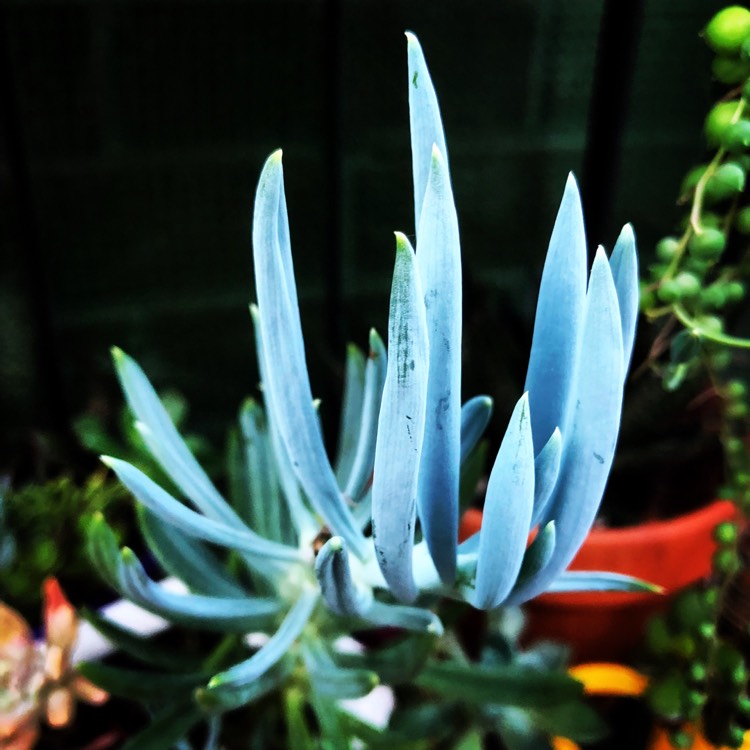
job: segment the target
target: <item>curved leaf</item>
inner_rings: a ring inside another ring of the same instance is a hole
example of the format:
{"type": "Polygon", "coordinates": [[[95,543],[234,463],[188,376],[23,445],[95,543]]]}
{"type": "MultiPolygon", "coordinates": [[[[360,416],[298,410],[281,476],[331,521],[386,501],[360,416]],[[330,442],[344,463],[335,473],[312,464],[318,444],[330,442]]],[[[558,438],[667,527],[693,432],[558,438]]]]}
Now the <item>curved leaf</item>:
{"type": "Polygon", "coordinates": [[[356,443],[356,451],[351,470],[346,484],[345,495],[356,503],[360,501],[373,472],[378,420],[387,367],[387,356],[385,346],[376,331],[373,328],[370,332],[370,349],[365,371],[364,389],[360,428],[356,443]]]}
{"type": "Polygon", "coordinates": [[[645,592],[659,594],[664,590],[659,586],[640,579],[625,575],[608,572],[584,571],[567,571],[554,580],[548,588],[548,592],[559,593],[568,593],[593,591],[645,592]]]}
{"type": "Polygon", "coordinates": [[[544,517],[559,474],[562,454],[562,438],[559,428],[555,428],[550,438],[536,457],[534,465],[535,469],[534,507],[532,518],[532,527],[537,525],[544,517]]]}
{"type": "Polygon", "coordinates": [[[527,393],[523,395],[515,407],[489,479],[480,535],[475,588],[471,601],[474,606],[483,609],[490,609],[499,605],[512,589],[521,567],[531,522],[534,494],[534,458],[530,410],[527,393]]]}
{"type": "Polygon", "coordinates": [[[175,484],[197,508],[211,518],[233,524],[241,524],[241,520],[220,494],[198,463],[183,440],[170,418],[163,404],[140,366],[130,357],[117,347],[113,347],[112,352],[117,374],[129,405],[135,415],[139,429],[149,450],[175,484]]]}
{"type": "Polygon", "coordinates": [[[531,408],[535,453],[539,452],[556,427],[560,427],[564,435],[568,434],[565,418],[571,398],[571,393],[580,343],[586,291],[587,248],[580,197],[575,179],[571,173],[568,178],[552,234],[542,276],[537,306],[531,350],[525,388],[528,393],[531,408]]]}
{"type": "Polygon", "coordinates": [[[240,598],[248,594],[242,586],[228,574],[226,567],[202,544],[186,536],[177,534],[154,514],[143,506],[138,506],[137,511],[140,530],[150,549],[166,573],[182,580],[190,589],[199,593],[240,598]]]}
{"type": "Polygon", "coordinates": [[[493,406],[493,402],[490,396],[477,396],[464,403],[461,413],[460,443],[461,447],[460,460],[462,465],[482,437],[491,417],[493,406]]]}
{"type": "Polygon", "coordinates": [[[253,227],[253,252],[261,338],[265,361],[264,384],[266,401],[289,455],[294,472],[310,501],[332,531],[344,538],[354,553],[360,557],[366,554],[368,548],[361,532],[347,507],[326,454],[310,387],[305,358],[293,270],[283,186],[281,152],[277,151],[268,158],[262,172],[257,189],[253,227]]]}
{"type": "Polygon", "coordinates": [[[280,661],[303,630],[319,599],[317,591],[306,589],[299,596],[279,627],[266,644],[248,659],[214,676],[208,684],[208,692],[225,687],[240,688],[250,685],[280,661]]]}
{"type": "Polygon", "coordinates": [[[418,232],[416,263],[423,293],[429,345],[429,366],[426,411],[426,422],[418,482],[418,505],[422,532],[441,578],[448,584],[455,578],[461,445],[461,358],[462,290],[460,247],[458,225],[447,165],[436,145],[432,150],[432,160],[418,232]]]}
{"type": "Polygon", "coordinates": [[[123,596],[148,611],[174,622],[211,630],[234,632],[243,632],[273,626],[281,613],[281,604],[278,600],[249,597],[235,598],[173,593],[162,588],[147,576],[141,564],[131,550],[126,548],[122,551],[118,579],[118,589],[123,596]]]}
{"type": "Polygon", "coordinates": [[[266,540],[245,527],[236,528],[208,518],[197,513],[176,500],[139,470],[124,461],[109,457],[101,457],[103,463],[113,469],[119,478],[141,503],[164,521],[179,528],[191,536],[247,553],[251,557],[254,567],[260,571],[272,574],[279,572],[279,565],[303,561],[300,552],[290,547],[266,540]]]}
{"type": "Polygon", "coordinates": [[[389,319],[389,356],[378,424],[372,492],[372,532],[378,564],[394,595],[402,601],[413,601],[417,595],[412,574],[412,553],[416,519],[417,485],[425,422],[429,352],[423,297],[412,248],[405,236],[397,233],[397,249],[391,296],[389,319]]]}
{"type": "Polygon", "coordinates": [[[315,570],[323,598],[329,609],[335,613],[344,616],[361,616],[371,604],[372,596],[359,589],[355,583],[351,573],[348,557],[343,540],[339,537],[331,537],[319,551],[315,563],[315,570]]]}
{"type": "Polygon", "coordinates": [[[632,225],[626,224],[623,228],[616,243],[610,259],[610,266],[617,294],[621,318],[624,358],[624,371],[626,375],[631,360],[639,310],[639,276],[635,237],[632,225]]]}
{"type": "Polygon", "coordinates": [[[407,39],[409,108],[415,214],[415,232],[420,232],[421,214],[430,175],[433,145],[437,146],[447,165],[448,155],[437,98],[420,44],[415,35],[410,32],[406,32],[407,39]]]}
{"type": "Polygon", "coordinates": [[[365,371],[365,358],[361,350],[355,344],[348,344],[347,349],[344,382],[344,388],[339,429],[339,440],[335,465],[335,475],[342,488],[350,474],[356,451],[360,428],[364,395],[365,371]]]}

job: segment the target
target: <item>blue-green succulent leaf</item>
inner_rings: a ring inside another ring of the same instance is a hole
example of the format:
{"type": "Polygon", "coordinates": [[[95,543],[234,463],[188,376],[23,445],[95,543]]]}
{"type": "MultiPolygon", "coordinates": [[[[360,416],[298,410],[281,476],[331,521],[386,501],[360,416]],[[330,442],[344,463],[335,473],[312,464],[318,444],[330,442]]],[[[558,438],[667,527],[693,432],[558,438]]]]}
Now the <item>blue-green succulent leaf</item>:
{"type": "Polygon", "coordinates": [[[247,553],[253,561],[253,566],[260,572],[271,574],[278,572],[280,563],[285,566],[292,562],[299,562],[303,559],[299,550],[264,539],[242,525],[238,528],[203,516],[192,510],[175,499],[139,470],[127,462],[110,457],[102,457],[102,461],[114,471],[120,480],[139,501],[164,521],[180,529],[189,535],[209,542],[247,553]]]}
{"type": "Polygon", "coordinates": [[[559,477],[546,517],[556,521],[557,544],[550,564],[521,590],[523,600],[540,593],[568,566],[593,524],[611,467],[620,424],[624,362],[621,325],[616,291],[606,256],[600,247],[593,264],[587,294],[580,363],[573,388],[573,408],[569,417],[559,477]]]}
{"type": "Polygon", "coordinates": [[[335,464],[335,474],[340,487],[344,486],[350,474],[357,446],[357,441],[359,436],[364,394],[365,372],[365,358],[361,350],[355,344],[349,344],[347,350],[344,381],[344,388],[339,429],[339,439],[335,464]]]}
{"type": "Polygon", "coordinates": [[[521,568],[531,523],[534,494],[534,457],[530,409],[528,394],[524,394],[515,407],[489,478],[480,535],[475,590],[470,602],[479,609],[491,609],[499,605],[511,591],[521,568]]]}
{"type": "Polygon", "coordinates": [[[319,599],[318,591],[310,589],[304,589],[276,631],[265,645],[248,659],[213,677],[209,682],[208,690],[226,686],[238,688],[250,685],[280,661],[301,633],[308,621],[319,599]]]}
{"type": "Polygon", "coordinates": [[[273,599],[263,599],[246,596],[239,598],[218,597],[193,594],[179,594],[165,590],[148,577],[141,564],[131,550],[124,548],[121,553],[121,563],[119,573],[119,590],[123,596],[141,607],[170,621],[210,630],[239,632],[268,627],[274,624],[281,612],[281,603],[273,599]]]}
{"type": "Polygon", "coordinates": [[[551,238],[542,276],[537,306],[533,337],[525,388],[529,393],[535,449],[538,453],[547,442],[555,428],[559,426],[567,440],[565,416],[568,410],[580,343],[586,291],[587,248],[580,197],[576,181],[571,173],[568,179],[551,238]]]}
{"type": "Polygon", "coordinates": [[[261,406],[252,399],[247,399],[241,408],[239,419],[245,456],[246,477],[248,486],[247,503],[243,515],[247,523],[258,533],[265,538],[285,544],[295,544],[296,540],[288,506],[281,497],[274,456],[271,444],[265,415],[261,406]]]}
{"type": "Polygon", "coordinates": [[[373,328],[370,332],[370,349],[365,371],[364,390],[359,433],[356,443],[355,457],[346,483],[345,496],[355,502],[360,501],[372,476],[374,465],[378,420],[387,367],[387,355],[385,347],[379,335],[373,328]]]}
{"type": "Polygon", "coordinates": [[[518,587],[533,577],[549,563],[555,548],[556,540],[555,522],[550,520],[538,533],[526,550],[514,589],[518,587]]]}
{"type": "Polygon", "coordinates": [[[635,237],[632,225],[626,224],[623,228],[616,243],[610,259],[610,265],[618,299],[622,329],[625,375],[630,364],[635,336],[639,306],[639,276],[635,237]]]}
{"type": "Polygon", "coordinates": [[[479,442],[491,418],[493,406],[493,402],[490,396],[477,396],[464,403],[461,412],[460,443],[461,447],[460,460],[462,464],[479,442]]]}
{"type": "Polygon", "coordinates": [[[149,548],[167,574],[180,578],[192,591],[203,594],[239,598],[248,594],[239,583],[229,575],[227,569],[205,545],[187,536],[175,533],[173,528],[161,520],[152,512],[140,504],[137,509],[140,529],[149,548]]]}
{"type": "MultiPolygon", "coordinates": [[[[291,460],[281,437],[264,389],[264,401],[270,439],[275,459],[275,472],[281,487],[299,538],[304,544],[312,540],[318,533],[319,526],[304,497],[292,467],[291,460]]],[[[262,343],[262,335],[260,325],[258,307],[252,303],[249,308],[253,324],[257,358],[262,382],[267,382],[265,355],[262,343]]]]}
{"type": "Polygon", "coordinates": [[[411,631],[430,634],[438,637],[443,634],[443,626],[439,617],[433,612],[428,609],[418,607],[390,604],[375,600],[362,619],[374,625],[400,628],[411,631]]]}
{"type": "Polygon", "coordinates": [[[662,593],[663,589],[656,585],[634,577],[608,572],[584,571],[569,571],[562,574],[551,583],[547,590],[556,593],[569,593],[591,591],[647,592],[652,593],[662,593]]]}
{"type": "Polygon", "coordinates": [[[416,521],[417,484],[424,432],[429,358],[429,348],[424,301],[412,247],[404,235],[397,233],[397,248],[389,315],[389,356],[378,424],[372,491],[372,532],[378,564],[393,594],[401,601],[410,602],[418,596],[412,573],[412,552],[416,521]]]}
{"type": "Polygon", "coordinates": [[[406,31],[408,60],[408,83],[414,200],[415,210],[415,232],[420,232],[421,215],[431,169],[433,145],[436,145],[448,165],[448,155],[437,98],[421,47],[415,35],[406,31]]]}
{"type": "Polygon", "coordinates": [[[369,546],[346,505],[327,456],[314,406],[306,365],[293,272],[284,194],[281,152],[277,151],[268,158],[262,172],[257,189],[253,227],[253,251],[261,337],[265,360],[264,385],[266,402],[288,452],[294,472],[310,501],[332,531],[345,539],[354,553],[362,558],[367,552],[369,546]]]}
{"type": "Polygon", "coordinates": [[[447,164],[436,145],[432,151],[432,160],[418,232],[416,263],[423,291],[429,344],[429,366],[425,429],[418,484],[418,506],[422,532],[441,578],[447,583],[454,581],[456,560],[461,443],[461,355],[462,291],[460,245],[456,213],[447,164]]]}
{"type": "Polygon", "coordinates": [[[275,665],[251,683],[238,687],[226,685],[209,689],[203,688],[196,691],[195,700],[200,707],[208,713],[229,711],[256,701],[262,697],[269,694],[288,681],[298,663],[296,657],[286,656],[275,665]]]}
{"type": "Polygon", "coordinates": [[[535,459],[535,481],[534,508],[532,516],[532,527],[537,525],[544,516],[558,477],[561,462],[562,450],[562,438],[559,428],[555,428],[547,443],[538,454],[535,459]]]}
{"type": "Polygon", "coordinates": [[[319,551],[315,563],[315,572],[320,585],[322,596],[329,609],[335,613],[344,616],[362,616],[372,602],[372,593],[363,591],[359,588],[353,579],[347,552],[342,537],[331,537],[319,551]]]}
{"type": "Polygon", "coordinates": [[[232,524],[241,523],[239,517],[226,502],[195,459],[172,422],[165,408],[140,366],[120,349],[114,346],[112,353],[117,373],[129,405],[141,427],[140,431],[150,451],[176,485],[195,506],[209,517],[232,524]]]}

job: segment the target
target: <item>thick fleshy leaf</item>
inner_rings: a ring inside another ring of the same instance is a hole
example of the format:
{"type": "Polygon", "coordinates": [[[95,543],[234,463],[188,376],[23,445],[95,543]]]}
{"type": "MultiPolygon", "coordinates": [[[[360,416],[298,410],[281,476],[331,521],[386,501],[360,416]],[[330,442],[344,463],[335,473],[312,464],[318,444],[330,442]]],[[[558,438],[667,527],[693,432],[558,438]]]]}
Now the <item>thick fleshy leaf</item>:
{"type": "Polygon", "coordinates": [[[135,415],[139,429],[149,450],[175,484],[198,509],[209,517],[230,524],[242,524],[234,510],[229,506],[200,466],[178,432],[164,406],[140,366],[119,348],[113,347],[112,352],[117,374],[129,405],[135,415]]]}
{"type": "Polygon", "coordinates": [[[266,402],[290,457],[293,470],[310,501],[332,531],[345,539],[353,552],[359,556],[365,555],[369,546],[346,505],[327,456],[315,410],[307,371],[292,264],[288,224],[284,197],[281,152],[277,151],[268,158],[262,172],[257,189],[253,227],[253,253],[262,345],[265,359],[264,385],[266,402]]]}
{"type": "Polygon", "coordinates": [[[470,602],[479,609],[491,609],[499,605],[511,591],[521,568],[531,523],[534,494],[534,458],[529,398],[525,393],[515,407],[489,478],[480,535],[475,590],[470,602]]]}
{"type": "Polygon", "coordinates": [[[348,344],[344,380],[344,388],[339,429],[339,440],[335,465],[335,473],[340,486],[344,486],[350,474],[357,446],[357,442],[360,432],[360,428],[364,395],[365,369],[365,358],[361,350],[355,344],[348,344]]]}
{"type": "Polygon", "coordinates": [[[389,315],[389,356],[378,424],[372,492],[372,532],[378,564],[393,594],[402,601],[412,602],[417,596],[412,574],[412,553],[416,520],[417,485],[425,424],[429,352],[424,300],[412,248],[405,236],[397,233],[397,248],[389,315]]]}
{"type": "Polygon", "coordinates": [[[319,599],[318,592],[310,589],[302,590],[297,599],[279,627],[266,644],[248,659],[213,677],[209,682],[208,691],[225,686],[237,688],[250,685],[280,661],[300,634],[307,623],[319,599]]]}
{"type": "MultiPolygon", "coordinates": [[[[548,564],[554,551],[556,540],[555,523],[551,520],[547,525],[540,529],[533,541],[526,550],[514,589],[519,587],[526,581],[532,578],[548,564]]],[[[513,599],[513,592],[505,602],[510,604],[513,599]]]]}
{"type": "Polygon", "coordinates": [[[162,588],[147,576],[141,564],[130,549],[126,548],[121,553],[121,561],[119,573],[119,590],[123,596],[141,607],[170,621],[214,631],[243,632],[272,626],[281,613],[281,603],[274,599],[264,599],[249,597],[235,598],[173,593],[162,588]]]}
{"type": "Polygon", "coordinates": [[[626,224],[623,228],[616,243],[610,259],[610,265],[618,299],[622,329],[625,375],[631,360],[639,309],[639,276],[635,237],[632,225],[626,224]]]}
{"type": "Polygon", "coordinates": [[[537,525],[544,516],[558,477],[561,462],[562,450],[562,437],[560,431],[557,427],[547,442],[535,459],[535,477],[534,508],[532,516],[532,527],[537,525]]]}
{"type": "Polygon", "coordinates": [[[580,197],[576,181],[571,173],[568,179],[551,238],[542,276],[537,306],[533,337],[525,388],[529,394],[535,450],[539,452],[549,439],[555,428],[559,426],[567,440],[565,417],[568,410],[580,343],[586,291],[587,248],[580,197]]]}
{"type": "Polygon", "coordinates": [[[267,539],[286,544],[296,543],[289,507],[281,497],[274,456],[265,415],[261,406],[252,399],[247,399],[241,409],[239,419],[245,460],[248,502],[243,515],[250,526],[260,535],[267,539]]]}
{"type": "Polygon", "coordinates": [[[229,711],[256,701],[277,689],[288,681],[298,663],[297,659],[291,656],[285,656],[275,665],[251,683],[236,687],[225,685],[211,689],[202,688],[197,690],[195,694],[195,700],[200,707],[208,713],[229,711]]]}
{"type": "Polygon", "coordinates": [[[423,293],[429,343],[429,367],[425,429],[418,485],[418,506],[423,535],[442,579],[449,584],[455,577],[461,444],[461,358],[462,290],[460,245],[456,213],[447,165],[436,145],[432,151],[432,160],[418,232],[416,263],[423,293]]]}
{"type": "MultiPolygon", "coordinates": [[[[319,530],[319,526],[304,497],[294,472],[288,451],[281,437],[264,389],[263,396],[270,440],[275,460],[275,472],[287,504],[300,541],[304,545],[313,540],[319,530]]],[[[265,355],[262,343],[262,336],[257,305],[251,304],[249,308],[253,325],[258,363],[262,383],[267,381],[265,355]]]]}
{"type": "Polygon", "coordinates": [[[184,535],[174,533],[174,529],[143,506],[138,506],[138,516],[139,526],[151,552],[155,556],[166,573],[181,579],[194,592],[216,596],[241,597],[246,596],[248,592],[228,574],[227,569],[206,546],[196,540],[184,535]]]}
{"type": "Polygon", "coordinates": [[[354,581],[344,543],[341,537],[331,537],[319,551],[315,563],[315,570],[323,598],[329,609],[337,614],[344,616],[362,616],[371,604],[372,594],[361,590],[354,581]]]}
{"type": "Polygon", "coordinates": [[[385,347],[379,335],[373,328],[370,332],[370,350],[365,370],[363,398],[359,434],[356,441],[355,457],[346,483],[345,496],[355,502],[360,501],[372,476],[374,465],[378,420],[387,367],[387,355],[385,347]]]}
{"type": "Polygon", "coordinates": [[[441,620],[434,612],[424,608],[389,604],[375,600],[362,618],[372,625],[400,628],[421,633],[425,633],[440,637],[443,633],[443,626],[441,620]]]}
{"type": "Polygon", "coordinates": [[[172,703],[154,714],[146,728],[134,735],[122,746],[122,750],[160,750],[176,746],[181,738],[185,737],[192,728],[204,718],[202,711],[190,700],[172,703]]]}
{"type": "Polygon", "coordinates": [[[616,293],[607,258],[600,247],[593,264],[586,301],[580,361],[573,389],[573,408],[569,417],[558,481],[546,515],[556,523],[557,544],[550,564],[521,590],[524,600],[541,592],[568,566],[593,524],[611,467],[620,424],[624,362],[620,318],[616,293]]]}
{"type": "Polygon", "coordinates": [[[460,460],[462,465],[482,436],[491,418],[493,406],[493,402],[490,396],[477,396],[464,403],[461,410],[461,429],[460,436],[461,445],[460,460]]]}
{"type": "Polygon", "coordinates": [[[138,469],[124,461],[109,457],[102,457],[102,461],[116,472],[118,477],[136,498],[160,518],[167,523],[177,527],[191,536],[246,553],[253,560],[253,567],[259,571],[272,575],[284,569],[290,563],[303,561],[299,550],[264,539],[242,525],[238,528],[210,519],[195,512],[172,497],[138,469]]]}
{"type": "Polygon", "coordinates": [[[547,590],[554,593],[568,593],[592,591],[606,591],[662,593],[663,589],[657,585],[640,579],[625,575],[608,572],[584,571],[569,571],[562,574],[551,583],[547,590]]]}
{"type": "Polygon", "coordinates": [[[408,60],[408,83],[413,182],[415,213],[415,232],[420,233],[420,219],[431,168],[433,144],[437,146],[447,165],[448,155],[437,98],[420,44],[415,35],[406,31],[408,60]]]}

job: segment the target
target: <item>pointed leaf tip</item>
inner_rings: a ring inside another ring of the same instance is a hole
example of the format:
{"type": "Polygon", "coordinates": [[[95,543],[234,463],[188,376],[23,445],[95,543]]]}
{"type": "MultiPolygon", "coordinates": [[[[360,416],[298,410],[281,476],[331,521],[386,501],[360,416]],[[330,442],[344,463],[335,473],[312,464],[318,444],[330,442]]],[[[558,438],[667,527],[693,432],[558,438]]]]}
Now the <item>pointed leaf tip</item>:
{"type": "Polygon", "coordinates": [[[419,42],[417,36],[412,32],[408,30],[404,32],[406,37],[408,45],[413,45],[419,47],[419,42]]]}

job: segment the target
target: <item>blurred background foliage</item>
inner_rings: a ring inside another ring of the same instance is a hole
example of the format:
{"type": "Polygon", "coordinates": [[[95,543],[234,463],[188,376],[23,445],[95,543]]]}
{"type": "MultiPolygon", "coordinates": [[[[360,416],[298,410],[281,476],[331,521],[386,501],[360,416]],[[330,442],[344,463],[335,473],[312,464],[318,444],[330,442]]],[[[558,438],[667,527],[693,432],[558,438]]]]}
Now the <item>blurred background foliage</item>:
{"type": "MultiPolygon", "coordinates": [[[[283,146],[293,242],[310,371],[329,441],[337,425],[345,342],[365,344],[369,325],[384,334],[396,228],[413,235],[404,29],[419,33],[440,91],[465,256],[465,393],[488,392],[496,399],[495,438],[500,432],[523,384],[538,277],[566,174],[572,168],[582,183],[590,240],[611,247],[623,222],[634,222],[644,261],[677,216],[675,190],[688,166],[703,159],[702,120],[713,99],[709,55],[697,32],[723,3],[706,0],[679,1],[506,0],[502,3],[394,0],[5,0],[0,6],[0,230],[3,264],[0,282],[0,408],[2,419],[0,466],[18,470],[39,433],[64,435],[81,412],[115,422],[122,403],[110,364],[109,347],[115,343],[139,359],[157,388],[175,387],[191,401],[190,427],[220,446],[239,403],[258,382],[247,304],[252,298],[250,231],[252,201],[259,168],[269,151],[283,146]]],[[[656,381],[653,396],[641,396],[642,413],[665,397],[656,381]]]]}

